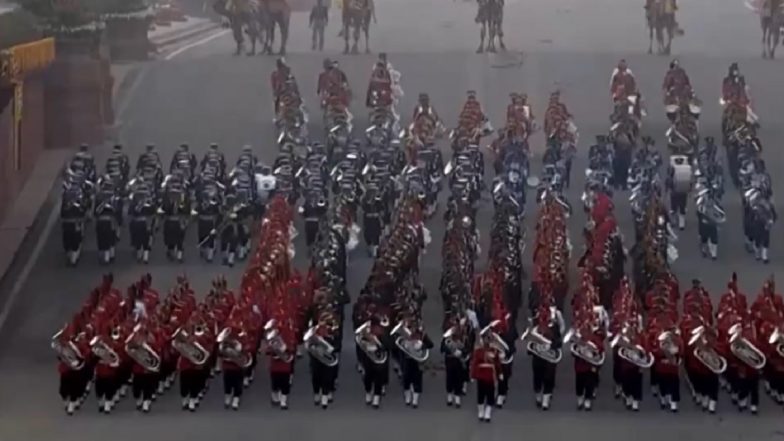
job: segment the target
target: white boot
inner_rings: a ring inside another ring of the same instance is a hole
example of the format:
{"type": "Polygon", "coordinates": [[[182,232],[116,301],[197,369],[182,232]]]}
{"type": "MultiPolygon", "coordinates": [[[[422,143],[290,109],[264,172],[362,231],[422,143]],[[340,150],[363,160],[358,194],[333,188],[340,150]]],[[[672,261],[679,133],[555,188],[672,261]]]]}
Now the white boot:
{"type": "Polygon", "coordinates": [[[249,376],[247,376],[243,378],[243,387],[247,388],[248,387],[249,387],[251,379],[249,376]]]}
{"type": "Polygon", "coordinates": [[[768,249],[767,247],[762,247],[761,250],[761,258],[764,263],[768,263],[769,262],[768,249]]]}
{"type": "Polygon", "coordinates": [[[761,260],[761,254],[762,248],[760,247],[756,247],[755,245],[755,256],[756,260],[761,260]]]}
{"type": "Polygon", "coordinates": [[[380,396],[378,395],[374,395],[372,399],[372,406],[377,409],[379,408],[380,404],[380,396]]]}
{"type": "Polygon", "coordinates": [[[622,390],[621,386],[619,385],[615,385],[614,391],[614,395],[616,398],[621,396],[622,390]]]}
{"type": "Polygon", "coordinates": [[[373,397],[371,393],[366,393],[365,396],[365,403],[368,405],[370,405],[372,401],[373,397]]]}
{"type": "Polygon", "coordinates": [[[708,243],[708,248],[711,259],[716,260],[717,258],[717,244],[715,244],[711,242],[708,243]]]}
{"type": "Polygon", "coordinates": [[[639,402],[636,400],[632,400],[631,407],[633,411],[638,411],[639,409],[639,402]]]}
{"type": "Polygon", "coordinates": [[[225,394],[224,397],[224,406],[225,408],[229,408],[232,400],[232,395],[228,394],[225,394]]]}
{"type": "Polygon", "coordinates": [[[480,404],[479,406],[478,404],[478,419],[481,421],[485,420],[484,419],[484,405],[480,404]]]}
{"type": "Polygon", "coordinates": [[[404,393],[404,400],[406,405],[408,406],[412,404],[412,392],[409,390],[405,390],[404,393]]]}
{"type": "Polygon", "coordinates": [[[577,399],[577,406],[578,410],[582,409],[584,405],[585,401],[584,397],[580,396],[577,399]]]}
{"type": "Polygon", "coordinates": [[[589,411],[590,411],[592,407],[592,403],[590,399],[585,399],[583,406],[584,410],[589,411]]]}
{"type": "Polygon", "coordinates": [[[454,398],[454,404],[456,408],[460,408],[461,406],[461,397],[458,395],[457,394],[454,398]]]}
{"type": "Polygon", "coordinates": [[[72,401],[69,401],[66,406],[66,411],[68,415],[72,415],[74,412],[76,408],[76,403],[72,401]]]}
{"type": "Polygon", "coordinates": [[[287,395],[281,394],[280,397],[280,408],[284,410],[288,409],[287,399],[287,395]]]}
{"type": "Polygon", "coordinates": [[[98,401],[98,408],[99,412],[102,412],[104,409],[105,400],[103,398],[99,398],[98,401]]]}
{"type": "Polygon", "coordinates": [[[541,406],[543,410],[545,410],[549,409],[550,405],[551,398],[551,394],[544,394],[542,398],[542,402],[541,406]]]}
{"type": "Polygon", "coordinates": [[[142,411],[146,413],[149,412],[151,404],[151,401],[149,400],[144,400],[142,404],[142,411]]]}
{"type": "Polygon", "coordinates": [[[321,401],[320,403],[322,408],[325,409],[328,407],[329,401],[329,395],[325,394],[321,396],[321,401]]]}
{"type": "Polygon", "coordinates": [[[271,392],[271,401],[273,404],[277,404],[279,403],[281,398],[281,394],[279,392],[275,391],[271,392]]]}
{"type": "Polygon", "coordinates": [[[454,398],[454,395],[448,392],[446,402],[447,402],[447,406],[452,406],[454,398]]]}
{"type": "Polygon", "coordinates": [[[716,411],[716,404],[717,404],[715,400],[710,400],[708,406],[708,411],[711,413],[715,413],[716,411]]]}
{"type": "Polygon", "coordinates": [[[412,395],[412,402],[411,404],[413,408],[417,408],[418,407],[420,394],[419,394],[415,392],[412,395]]]}
{"type": "Polygon", "coordinates": [[[499,395],[497,396],[496,405],[497,407],[502,408],[505,403],[505,395],[499,395]]]}
{"type": "Polygon", "coordinates": [[[181,406],[183,410],[186,410],[188,406],[190,399],[186,397],[184,398],[182,398],[181,406]]]}
{"type": "Polygon", "coordinates": [[[484,408],[483,416],[485,421],[487,422],[491,422],[492,407],[491,405],[485,405],[484,408]]]}
{"type": "Polygon", "coordinates": [[[196,409],[198,404],[198,400],[194,398],[191,398],[189,401],[188,406],[188,410],[192,412],[194,412],[196,409]]]}
{"type": "Polygon", "coordinates": [[[671,399],[670,404],[670,408],[671,412],[678,412],[678,402],[672,401],[671,399]]]}
{"type": "Polygon", "coordinates": [[[686,219],[684,215],[679,213],[677,216],[678,216],[678,226],[680,230],[684,230],[686,225],[686,219]]]}
{"type": "Polygon", "coordinates": [[[149,250],[144,250],[142,254],[142,262],[144,263],[148,263],[149,259],[149,250]]]}
{"type": "Polygon", "coordinates": [[[535,396],[535,401],[537,405],[541,405],[543,398],[542,394],[540,393],[536,393],[535,396]]]}
{"type": "Polygon", "coordinates": [[[332,403],[333,401],[333,393],[329,392],[331,393],[326,394],[327,399],[328,403],[332,403]]]}
{"type": "Polygon", "coordinates": [[[314,403],[315,405],[319,405],[321,402],[322,395],[320,393],[316,393],[315,395],[314,393],[314,403]]]}
{"type": "Polygon", "coordinates": [[[239,410],[240,398],[235,396],[236,397],[233,397],[231,404],[231,406],[233,410],[239,410]]]}

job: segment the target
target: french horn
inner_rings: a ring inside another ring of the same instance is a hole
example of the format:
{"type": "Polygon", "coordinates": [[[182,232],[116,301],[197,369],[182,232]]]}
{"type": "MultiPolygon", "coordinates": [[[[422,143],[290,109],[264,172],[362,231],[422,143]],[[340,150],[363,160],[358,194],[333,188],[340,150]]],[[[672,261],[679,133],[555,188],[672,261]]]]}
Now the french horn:
{"type": "Polygon", "coordinates": [[[773,331],[769,337],[769,344],[776,345],[775,348],[776,352],[780,357],[784,358],[784,333],[780,325],[773,331]]]}

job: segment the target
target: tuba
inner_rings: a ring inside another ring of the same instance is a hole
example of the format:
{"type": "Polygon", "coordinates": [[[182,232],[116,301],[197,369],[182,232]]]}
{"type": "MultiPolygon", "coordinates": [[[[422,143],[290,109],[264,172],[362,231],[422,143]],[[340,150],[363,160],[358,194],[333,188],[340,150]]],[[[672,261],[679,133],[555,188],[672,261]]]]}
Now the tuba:
{"type": "Polygon", "coordinates": [[[742,324],[736,324],[731,327],[729,331],[730,335],[729,341],[730,345],[730,350],[732,354],[744,363],[753,369],[758,370],[762,369],[766,363],[766,356],[752,343],[748,339],[742,335],[742,324]]]}
{"type": "Polygon", "coordinates": [[[331,367],[336,366],[339,361],[338,353],[335,350],[334,346],[321,336],[316,333],[318,325],[310,328],[304,335],[303,340],[306,349],[311,356],[326,366],[331,367]]]}
{"type": "Polygon", "coordinates": [[[355,330],[355,341],[358,346],[374,364],[384,364],[388,359],[388,353],[384,348],[378,337],[371,333],[370,330],[371,325],[370,321],[367,321],[355,330]]]}
{"type": "Polygon", "coordinates": [[[99,359],[101,363],[114,367],[118,367],[120,364],[120,357],[112,347],[106,343],[101,336],[94,336],[90,343],[91,352],[99,359]]]}
{"type": "Polygon", "coordinates": [[[677,357],[680,355],[678,345],[675,339],[677,338],[677,331],[669,330],[665,330],[658,335],[657,339],[659,347],[668,359],[673,360],[677,360],[677,357]]]}
{"type": "Polygon", "coordinates": [[[571,328],[564,337],[564,344],[571,342],[570,351],[574,357],[580,358],[592,365],[597,366],[602,366],[605,360],[605,356],[604,351],[591,341],[583,340],[580,332],[571,328]]]}
{"type": "Polygon", "coordinates": [[[62,329],[53,336],[51,342],[51,347],[58,353],[58,358],[73,370],[79,370],[84,366],[85,362],[84,356],[74,342],[69,338],[66,343],[61,339],[64,329],[62,329]]]}
{"type": "Polygon", "coordinates": [[[171,342],[172,347],[181,355],[197,366],[201,366],[205,364],[210,356],[210,351],[203,347],[194,337],[205,331],[199,330],[197,325],[194,335],[193,335],[183,327],[178,328],[171,337],[172,341],[171,342]]]}
{"type": "Polygon", "coordinates": [[[768,341],[770,345],[775,345],[775,351],[780,357],[784,358],[784,332],[782,332],[782,327],[778,326],[771,334],[768,341]]]}
{"type": "Polygon", "coordinates": [[[283,338],[277,326],[277,322],[275,319],[271,319],[264,325],[265,335],[265,340],[268,346],[273,352],[276,357],[287,363],[293,361],[293,354],[287,351],[288,347],[283,338]]]}
{"type": "Polygon", "coordinates": [[[231,328],[228,327],[223,329],[217,338],[218,348],[218,352],[221,357],[235,364],[244,369],[250,367],[253,360],[251,355],[243,351],[242,343],[231,335],[231,328]]]}
{"type": "Polygon", "coordinates": [[[628,324],[626,327],[611,340],[610,345],[613,348],[619,345],[618,352],[619,357],[643,369],[650,368],[654,362],[654,356],[639,344],[632,344],[627,335],[628,324]]]}
{"type": "Polygon", "coordinates": [[[147,370],[153,372],[158,372],[161,365],[161,358],[159,354],[152,349],[139,332],[142,326],[137,325],[134,330],[125,342],[125,350],[129,357],[147,370]]]}
{"type": "Polygon", "coordinates": [[[458,340],[458,328],[452,325],[443,335],[443,340],[446,351],[449,356],[456,358],[464,362],[468,361],[470,357],[470,352],[465,350],[465,340],[458,340]],[[460,356],[457,355],[458,351],[462,352],[460,356]]]}
{"type": "Polygon", "coordinates": [[[727,362],[725,358],[718,354],[716,350],[708,344],[705,334],[707,329],[703,326],[699,326],[692,331],[692,336],[688,344],[690,346],[695,346],[692,354],[712,372],[718,375],[722,374],[727,369],[727,362]]]}
{"type": "Polygon", "coordinates": [[[396,336],[395,345],[405,354],[416,361],[421,363],[426,361],[429,356],[429,349],[425,349],[422,340],[413,336],[413,332],[401,320],[391,332],[391,335],[396,336]]]}
{"type": "Polygon", "coordinates": [[[536,356],[548,362],[555,364],[561,361],[562,355],[562,351],[559,349],[553,349],[551,340],[540,333],[537,326],[531,324],[524,332],[519,340],[525,342],[527,350],[536,356]]]}

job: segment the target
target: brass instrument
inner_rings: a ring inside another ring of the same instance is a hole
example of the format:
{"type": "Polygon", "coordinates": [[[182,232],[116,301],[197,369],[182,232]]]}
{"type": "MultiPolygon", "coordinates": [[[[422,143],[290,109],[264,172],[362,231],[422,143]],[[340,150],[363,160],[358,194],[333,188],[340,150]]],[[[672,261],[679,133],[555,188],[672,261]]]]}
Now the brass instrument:
{"type": "Polygon", "coordinates": [[[537,326],[531,325],[524,331],[520,339],[522,341],[526,343],[526,349],[538,357],[553,364],[559,363],[562,358],[562,350],[552,348],[552,341],[540,333],[537,326]]]}
{"type": "Polygon", "coordinates": [[[77,346],[72,340],[68,340],[67,343],[63,343],[60,338],[64,331],[64,329],[62,329],[53,336],[51,340],[51,346],[57,353],[59,359],[69,366],[70,369],[75,370],[79,370],[85,365],[85,358],[77,346]]]}
{"type": "Polygon", "coordinates": [[[317,360],[326,366],[330,367],[337,366],[339,359],[338,354],[335,350],[334,346],[330,344],[327,340],[317,334],[316,332],[318,325],[310,328],[304,335],[303,340],[306,350],[317,360]]]}
{"type": "Polygon", "coordinates": [[[764,354],[746,338],[742,336],[742,325],[739,323],[732,326],[729,331],[730,336],[729,340],[730,346],[730,350],[734,356],[753,369],[758,370],[762,369],[766,363],[766,358],[764,354]]]}
{"type": "Polygon", "coordinates": [[[709,346],[705,334],[708,329],[704,326],[699,326],[691,331],[692,335],[687,346],[694,346],[693,352],[695,357],[711,371],[716,374],[719,375],[726,371],[727,365],[726,359],[720,355],[713,347],[709,346]]]}
{"type": "MultiPolygon", "coordinates": [[[[171,338],[172,339],[171,344],[174,349],[193,364],[199,366],[205,365],[210,356],[210,351],[203,347],[199,342],[192,339],[190,332],[183,327],[179,327],[174,333],[171,338]]],[[[199,334],[198,328],[194,333],[199,334]]]]}
{"type": "Polygon", "coordinates": [[[465,350],[465,341],[460,341],[456,339],[458,330],[455,326],[451,326],[443,335],[444,345],[449,355],[466,363],[470,357],[470,351],[465,350]],[[460,351],[461,355],[458,355],[458,351],[460,351]]]}
{"type": "Polygon", "coordinates": [[[429,356],[429,349],[424,348],[424,344],[422,340],[414,337],[412,332],[405,324],[405,322],[401,321],[395,326],[391,332],[391,335],[396,336],[395,345],[408,356],[414,360],[421,363],[427,360],[429,356]]]}
{"type": "Polygon", "coordinates": [[[265,336],[265,340],[269,348],[274,352],[276,357],[287,363],[291,362],[293,359],[293,354],[287,351],[288,347],[283,339],[277,326],[277,322],[275,319],[271,319],[264,325],[265,336]]]}
{"type": "Polygon", "coordinates": [[[781,326],[779,326],[773,331],[769,337],[769,343],[772,345],[776,345],[775,348],[776,352],[780,357],[784,358],[784,333],[781,326]]]}
{"type": "Polygon", "coordinates": [[[101,336],[94,336],[90,343],[91,352],[99,359],[101,363],[114,367],[118,367],[120,364],[120,357],[112,347],[106,343],[101,336]]]}
{"type": "Polygon", "coordinates": [[[660,349],[664,352],[667,358],[672,361],[678,361],[678,365],[680,362],[677,357],[680,355],[678,346],[675,340],[678,336],[678,331],[669,330],[665,330],[658,335],[657,340],[659,344],[660,349]]]}
{"type": "Polygon", "coordinates": [[[253,360],[251,355],[243,351],[242,343],[237,339],[230,337],[231,329],[227,327],[221,331],[216,340],[218,344],[218,352],[221,357],[237,365],[242,368],[249,368],[253,360]]]}
{"type": "Polygon", "coordinates": [[[355,330],[355,342],[374,364],[382,364],[388,361],[388,354],[377,336],[373,335],[370,331],[371,323],[367,321],[355,330]]]}
{"type": "Polygon", "coordinates": [[[152,349],[139,333],[141,326],[137,325],[126,340],[125,345],[125,351],[132,359],[147,370],[153,372],[158,372],[161,365],[161,358],[159,354],[152,349]]]}
{"type": "Polygon", "coordinates": [[[639,344],[633,345],[626,334],[628,333],[628,324],[626,324],[620,333],[614,336],[610,343],[610,347],[614,348],[620,344],[618,351],[619,357],[643,369],[650,368],[654,362],[654,355],[647,351],[639,344]]]}
{"type": "Polygon", "coordinates": [[[592,365],[597,366],[602,366],[605,360],[605,353],[591,341],[583,340],[580,331],[573,328],[568,331],[563,340],[564,344],[567,344],[571,342],[570,351],[574,357],[580,358],[592,365]]]}

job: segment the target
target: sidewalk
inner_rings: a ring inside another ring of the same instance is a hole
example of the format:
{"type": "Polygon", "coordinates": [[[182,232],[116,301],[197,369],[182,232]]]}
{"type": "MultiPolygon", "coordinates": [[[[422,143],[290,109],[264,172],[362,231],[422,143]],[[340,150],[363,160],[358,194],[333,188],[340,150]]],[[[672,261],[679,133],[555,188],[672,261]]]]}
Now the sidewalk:
{"type": "Polygon", "coordinates": [[[200,34],[216,29],[220,28],[220,23],[204,18],[188,17],[186,21],[182,22],[174,22],[167,26],[155,26],[148,34],[151,43],[158,47],[167,46],[193,37],[200,34]]]}

